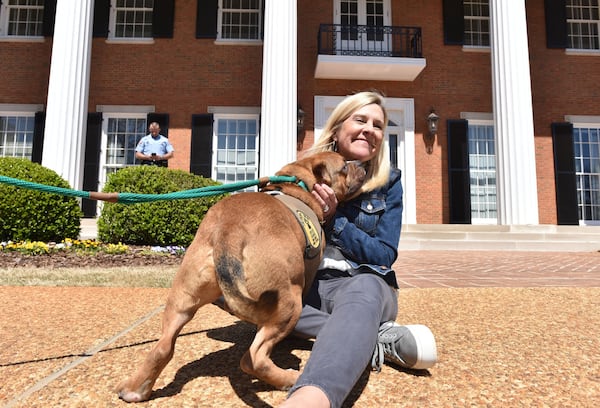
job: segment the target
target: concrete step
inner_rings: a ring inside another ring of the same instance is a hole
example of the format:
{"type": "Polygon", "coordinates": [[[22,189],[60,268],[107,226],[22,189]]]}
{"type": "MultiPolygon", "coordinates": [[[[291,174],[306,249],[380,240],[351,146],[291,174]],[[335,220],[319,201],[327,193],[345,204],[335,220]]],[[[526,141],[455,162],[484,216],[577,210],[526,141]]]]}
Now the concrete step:
{"type": "Polygon", "coordinates": [[[579,252],[600,251],[600,226],[568,226],[546,225],[493,225],[421,224],[416,225],[404,225],[399,250],[490,250],[579,252]]]}
{"type": "MultiPolygon", "coordinates": [[[[399,250],[478,250],[576,252],[600,251],[600,226],[514,225],[510,226],[494,225],[424,224],[409,224],[403,226],[399,250]]],[[[97,239],[96,219],[83,218],[81,222],[81,230],[80,239],[97,239]]]]}
{"type": "Polygon", "coordinates": [[[79,238],[80,240],[97,239],[97,227],[95,218],[82,218],[80,224],[81,229],[79,238]]]}

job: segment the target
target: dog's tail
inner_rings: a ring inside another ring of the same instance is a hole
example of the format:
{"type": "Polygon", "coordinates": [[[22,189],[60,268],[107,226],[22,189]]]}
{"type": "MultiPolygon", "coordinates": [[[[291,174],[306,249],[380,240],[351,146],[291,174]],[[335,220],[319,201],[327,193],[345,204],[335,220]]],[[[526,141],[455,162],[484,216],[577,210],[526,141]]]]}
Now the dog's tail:
{"type": "Polygon", "coordinates": [[[258,298],[251,296],[248,292],[246,287],[244,269],[241,261],[235,257],[229,254],[225,254],[215,259],[215,266],[217,279],[230,308],[236,311],[235,303],[240,302],[244,305],[243,309],[270,308],[278,302],[279,293],[275,290],[266,290],[260,294],[258,298]]]}

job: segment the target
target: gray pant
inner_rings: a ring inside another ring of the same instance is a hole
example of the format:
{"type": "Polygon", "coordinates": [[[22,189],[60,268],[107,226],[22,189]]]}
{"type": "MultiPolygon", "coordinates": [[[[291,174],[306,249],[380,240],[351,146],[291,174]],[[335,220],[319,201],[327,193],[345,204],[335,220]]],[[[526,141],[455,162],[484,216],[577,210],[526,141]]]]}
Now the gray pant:
{"type": "Polygon", "coordinates": [[[332,408],[340,407],[358,380],[370,361],[377,342],[377,335],[380,324],[386,321],[395,320],[398,310],[396,290],[392,288],[381,278],[373,274],[361,274],[351,277],[342,277],[325,280],[316,280],[306,298],[300,319],[295,328],[295,334],[307,337],[316,337],[309,359],[299,379],[289,392],[292,393],[302,386],[313,385],[323,390],[328,397],[332,408]]]}

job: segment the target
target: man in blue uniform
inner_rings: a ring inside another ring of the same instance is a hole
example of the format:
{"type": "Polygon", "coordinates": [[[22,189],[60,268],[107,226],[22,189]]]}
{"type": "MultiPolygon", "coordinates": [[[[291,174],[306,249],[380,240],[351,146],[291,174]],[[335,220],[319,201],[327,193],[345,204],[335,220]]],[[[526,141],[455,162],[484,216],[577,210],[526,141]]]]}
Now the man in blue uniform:
{"type": "Polygon", "coordinates": [[[140,160],[142,165],[155,165],[163,167],[167,167],[167,161],[173,157],[174,153],[174,149],[166,137],[160,134],[160,125],[156,122],[152,122],[149,126],[149,134],[143,137],[138,144],[135,150],[136,150],[135,157],[140,160]]]}

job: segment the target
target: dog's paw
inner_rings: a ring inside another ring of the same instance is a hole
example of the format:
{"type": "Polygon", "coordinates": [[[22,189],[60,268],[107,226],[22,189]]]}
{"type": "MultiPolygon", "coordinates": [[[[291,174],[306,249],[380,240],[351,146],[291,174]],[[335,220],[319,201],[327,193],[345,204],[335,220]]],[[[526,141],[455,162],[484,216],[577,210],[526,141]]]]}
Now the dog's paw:
{"type": "Polygon", "coordinates": [[[125,382],[119,385],[116,390],[119,398],[124,401],[129,403],[134,402],[139,402],[147,400],[150,395],[151,391],[150,389],[150,393],[141,393],[136,391],[132,391],[127,385],[126,387],[125,382]]]}
{"type": "Polygon", "coordinates": [[[300,375],[300,371],[299,371],[295,369],[289,368],[285,370],[286,377],[286,381],[288,381],[279,388],[283,391],[287,391],[292,388],[292,387],[296,382],[298,379],[300,375]]]}
{"type": "Polygon", "coordinates": [[[133,392],[129,391],[129,392],[122,391],[118,393],[119,398],[124,401],[127,402],[139,402],[143,401],[143,400],[140,394],[133,392]]]}

